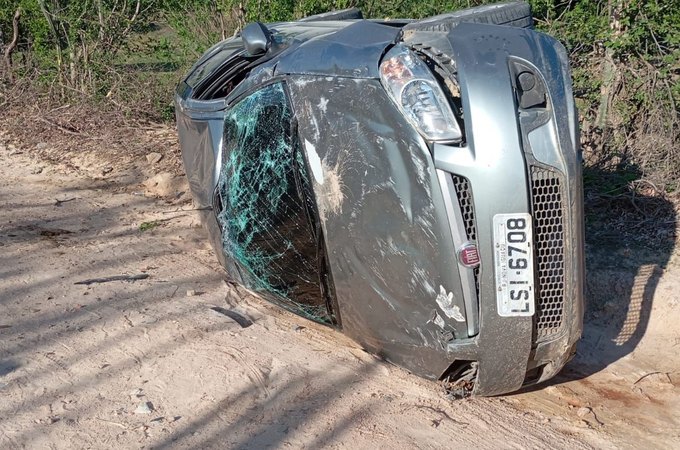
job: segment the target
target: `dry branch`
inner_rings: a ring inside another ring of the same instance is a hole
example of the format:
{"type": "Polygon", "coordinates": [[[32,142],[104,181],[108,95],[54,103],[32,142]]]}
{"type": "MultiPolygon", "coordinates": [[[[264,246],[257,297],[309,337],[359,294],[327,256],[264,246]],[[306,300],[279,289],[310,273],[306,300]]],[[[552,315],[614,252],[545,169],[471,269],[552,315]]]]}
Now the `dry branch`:
{"type": "Polygon", "coordinates": [[[18,43],[19,35],[19,21],[21,13],[21,9],[17,8],[13,18],[13,36],[12,40],[9,44],[5,50],[4,57],[7,72],[9,76],[10,81],[13,81],[12,64],[12,54],[16,48],[18,43]]]}
{"type": "Polygon", "coordinates": [[[131,281],[142,280],[147,278],[150,276],[147,274],[136,274],[134,275],[120,275],[112,276],[101,278],[89,279],[76,282],[73,284],[80,285],[88,285],[98,283],[104,283],[114,281],[131,281]]]}
{"type": "Polygon", "coordinates": [[[54,122],[42,117],[36,117],[36,119],[53,127],[67,134],[84,137],[91,138],[91,136],[81,132],[68,129],[54,122]]]}

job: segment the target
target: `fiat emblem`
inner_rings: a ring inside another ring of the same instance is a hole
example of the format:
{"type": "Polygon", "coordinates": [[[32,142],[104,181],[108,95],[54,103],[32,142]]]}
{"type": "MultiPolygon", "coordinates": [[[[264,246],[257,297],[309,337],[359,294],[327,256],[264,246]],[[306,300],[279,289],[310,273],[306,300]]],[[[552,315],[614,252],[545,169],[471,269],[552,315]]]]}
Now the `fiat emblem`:
{"type": "Polygon", "coordinates": [[[467,267],[475,267],[479,265],[480,261],[478,250],[476,245],[468,242],[463,245],[458,251],[459,260],[461,264],[467,267]]]}

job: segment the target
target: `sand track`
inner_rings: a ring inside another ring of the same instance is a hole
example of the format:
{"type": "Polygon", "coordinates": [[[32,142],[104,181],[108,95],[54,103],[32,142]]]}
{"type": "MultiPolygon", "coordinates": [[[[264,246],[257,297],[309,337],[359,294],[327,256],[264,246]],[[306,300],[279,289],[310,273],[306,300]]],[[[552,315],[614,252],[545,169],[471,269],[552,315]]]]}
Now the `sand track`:
{"type": "MultiPolygon", "coordinates": [[[[590,318],[580,356],[550,385],[512,396],[449,401],[438,386],[371,357],[339,333],[277,309],[241,289],[227,285],[186,195],[168,200],[146,196],[140,179],[113,176],[97,180],[63,165],[41,162],[28,152],[0,143],[0,406],[0,448],[320,448],[553,448],[648,447],[669,448],[680,441],[680,341],[679,312],[680,271],[676,254],[662,265],[652,260],[640,265],[628,279],[618,268],[606,273],[623,284],[619,297],[642,306],[617,312],[616,302],[609,317],[590,318]],[[145,280],[74,285],[77,281],[114,275],[149,274],[145,280]],[[254,322],[245,329],[212,307],[231,308],[254,322]],[[162,220],[152,230],[140,231],[141,223],[162,220]],[[648,312],[642,332],[635,327],[646,308],[648,312]],[[632,335],[638,336],[632,347],[626,344],[632,335]]],[[[591,295],[606,295],[608,285],[603,282],[591,295]]]]}

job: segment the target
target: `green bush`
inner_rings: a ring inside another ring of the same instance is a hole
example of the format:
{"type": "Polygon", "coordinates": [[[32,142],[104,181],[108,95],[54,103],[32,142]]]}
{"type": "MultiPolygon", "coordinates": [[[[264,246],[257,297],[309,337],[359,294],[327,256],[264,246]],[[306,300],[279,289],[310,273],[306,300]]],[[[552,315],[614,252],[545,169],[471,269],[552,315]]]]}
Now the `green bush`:
{"type": "MultiPolygon", "coordinates": [[[[490,2],[477,0],[437,0],[380,2],[361,0],[167,0],[0,0],[0,47],[8,43],[12,34],[12,17],[17,6],[22,10],[20,39],[11,71],[18,76],[31,76],[37,93],[48,94],[59,101],[91,101],[114,102],[129,116],[157,120],[170,120],[173,87],[194,60],[211,45],[231,35],[250,21],[285,21],[335,9],[359,6],[366,17],[383,18],[422,17],[490,2]]],[[[581,115],[584,144],[589,164],[606,165],[636,164],[642,168],[642,175],[667,189],[677,189],[680,167],[678,106],[680,101],[680,2],[676,0],[530,0],[538,29],[554,35],[564,43],[571,57],[575,92],[581,115]]],[[[5,75],[4,88],[12,85],[5,75]]]]}

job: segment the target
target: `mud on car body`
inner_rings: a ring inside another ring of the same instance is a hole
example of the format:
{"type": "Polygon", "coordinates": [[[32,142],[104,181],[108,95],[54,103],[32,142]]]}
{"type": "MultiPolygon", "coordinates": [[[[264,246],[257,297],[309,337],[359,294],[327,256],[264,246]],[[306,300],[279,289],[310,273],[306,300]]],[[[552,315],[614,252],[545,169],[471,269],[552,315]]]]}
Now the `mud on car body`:
{"type": "Polygon", "coordinates": [[[205,210],[203,219],[219,258],[231,278],[262,294],[265,298],[306,317],[338,327],[370,351],[423,377],[447,381],[461,394],[493,395],[507,393],[554,376],[570,358],[581,335],[583,310],[583,223],[579,139],[566,51],[555,39],[532,30],[528,4],[516,2],[469,9],[417,21],[363,20],[358,10],[339,11],[288,23],[250,24],[239,34],[214,46],[200,59],[176,91],[176,113],[184,164],[196,203],[205,210]]]}

